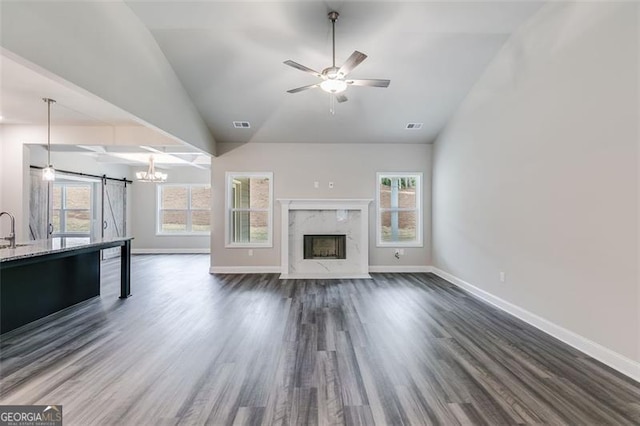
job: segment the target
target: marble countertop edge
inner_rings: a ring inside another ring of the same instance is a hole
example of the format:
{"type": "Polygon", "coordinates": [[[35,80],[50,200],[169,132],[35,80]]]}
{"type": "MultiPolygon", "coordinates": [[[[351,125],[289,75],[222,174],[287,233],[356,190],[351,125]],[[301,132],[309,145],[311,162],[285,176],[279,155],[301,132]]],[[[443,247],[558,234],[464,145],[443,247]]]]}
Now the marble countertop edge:
{"type": "Polygon", "coordinates": [[[108,238],[96,237],[98,238],[79,237],[59,237],[43,240],[30,241],[25,243],[18,243],[18,246],[14,249],[0,246],[0,262],[6,262],[33,257],[78,250],[86,248],[105,245],[132,240],[132,236],[108,238]]]}

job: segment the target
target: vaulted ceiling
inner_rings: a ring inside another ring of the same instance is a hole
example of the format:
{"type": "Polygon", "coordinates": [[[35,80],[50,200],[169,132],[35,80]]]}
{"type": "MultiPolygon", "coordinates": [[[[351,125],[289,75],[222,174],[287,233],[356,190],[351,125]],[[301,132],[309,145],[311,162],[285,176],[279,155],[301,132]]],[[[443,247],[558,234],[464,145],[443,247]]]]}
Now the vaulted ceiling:
{"type": "Polygon", "coordinates": [[[539,7],[541,3],[521,2],[318,2],[179,2],[127,1],[130,7],[152,33],[208,125],[217,142],[344,142],[367,143],[429,143],[433,140],[510,34],[539,7]],[[341,14],[336,24],[336,64],[341,65],[355,49],[369,57],[350,74],[350,78],[383,78],[392,80],[389,88],[349,87],[346,92],[349,101],[335,106],[335,116],[329,113],[329,95],[318,89],[288,95],[286,90],[318,82],[316,77],[284,65],[283,61],[290,59],[319,71],[331,65],[331,23],[326,16],[333,9],[341,14]],[[245,120],[251,122],[251,129],[233,129],[233,120],[245,120]],[[408,122],[425,123],[421,130],[405,130],[408,122]]]}
{"type": "MultiPolygon", "coordinates": [[[[431,143],[509,36],[541,7],[542,2],[515,1],[503,2],[444,2],[318,1],[252,2],[123,0],[126,5],[157,43],[216,142],[369,143],[431,143]],[[369,56],[350,74],[350,78],[382,78],[392,80],[389,88],[349,87],[345,93],[350,100],[336,105],[334,115],[329,113],[329,94],[317,89],[292,94],[286,93],[287,89],[317,83],[317,77],[285,65],[283,61],[290,59],[319,71],[331,65],[331,24],[326,14],[334,9],[340,13],[336,28],[336,62],[339,67],[355,49],[369,56]],[[232,121],[249,121],[249,129],[235,129],[232,121]],[[424,124],[420,130],[405,130],[409,122],[424,124]]],[[[35,103],[19,106],[20,90],[28,94],[30,85],[28,72],[18,77],[10,65],[8,74],[3,70],[2,93],[6,100],[0,113],[10,116],[12,109],[26,116],[36,107],[35,103]]],[[[100,107],[94,101],[76,99],[67,105],[69,110],[87,113],[93,120],[109,122],[128,121],[125,106],[100,107]]],[[[73,6],[66,5],[65,14],[73,13],[73,6]]],[[[113,31],[118,31],[118,20],[113,20],[113,31]]],[[[82,114],[69,114],[69,122],[82,114]]]]}

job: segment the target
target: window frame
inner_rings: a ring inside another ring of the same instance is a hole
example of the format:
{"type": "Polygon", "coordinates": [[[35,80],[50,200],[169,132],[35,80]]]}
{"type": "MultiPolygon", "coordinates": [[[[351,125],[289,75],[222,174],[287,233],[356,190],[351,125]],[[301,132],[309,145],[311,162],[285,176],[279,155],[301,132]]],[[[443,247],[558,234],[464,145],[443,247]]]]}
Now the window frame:
{"type": "Polygon", "coordinates": [[[195,209],[191,208],[192,188],[207,188],[211,191],[211,184],[195,183],[158,183],[156,189],[156,236],[206,236],[211,234],[211,228],[212,226],[211,215],[212,208],[210,200],[209,209],[195,209]],[[162,189],[168,187],[186,187],[188,191],[187,196],[187,207],[184,209],[179,209],[175,208],[171,209],[162,209],[162,189]],[[173,211],[186,212],[187,222],[186,220],[187,231],[172,232],[162,231],[161,227],[162,223],[161,219],[163,211],[173,211]],[[192,212],[202,212],[204,211],[208,211],[210,220],[209,225],[209,231],[192,231],[192,212]]]}
{"type": "Polygon", "coordinates": [[[52,232],[52,237],[89,237],[92,235],[94,206],[94,189],[92,183],[86,182],[53,182],[51,194],[54,194],[53,187],[58,185],[61,189],[60,194],[60,208],[58,209],[53,208],[53,201],[51,204],[51,218],[53,218],[55,210],[59,210],[59,232],[52,232]],[[67,208],[67,187],[89,187],[89,209],[73,208],[67,208]],[[89,229],[87,232],[73,231],[68,231],[66,228],[66,212],[88,212],[89,216],[89,229]]]}
{"type": "Polygon", "coordinates": [[[225,248],[269,248],[273,247],[273,189],[274,185],[273,178],[273,172],[225,172],[225,248]],[[268,208],[264,209],[232,209],[232,199],[234,191],[232,189],[233,181],[238,178],[267,178],[269,181],[269,201],[268,208]],[[231,218],[232,214],[237,211],[267,211],[268,215],[267,222],[267,241],[259,243],[255,242],[242,243],[234,242],[231,237],[234,231],[231,227],[233,222],[231,218]]]}
{"type": "Polygon", "coordinates": [[[422,200],[423,188],[422,184],[423,180],[423,172],[376,172],[376,247],[406,248],[407,247],[423,247],[423,204],[422,200]],[[381,189],[381,180],[384,178],[414,178],[416,181],[416,204],[415,209],[401,208],[385,208],[381,207],[380,191],[381,189]],[[416,219],[416,239],[411,241],[386,242],[382,241],[382,213],[390,211],[415,211],[416,219]]]}

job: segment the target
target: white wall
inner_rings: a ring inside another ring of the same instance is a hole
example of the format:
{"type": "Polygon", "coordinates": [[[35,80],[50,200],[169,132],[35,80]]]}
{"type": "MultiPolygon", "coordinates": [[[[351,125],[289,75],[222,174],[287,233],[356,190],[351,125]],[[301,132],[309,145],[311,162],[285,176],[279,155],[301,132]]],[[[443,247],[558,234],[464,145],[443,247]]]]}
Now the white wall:
{"type": "MultiPolygon", "coordinates": [[[[157,185],[152,183],[135,182],[132,191],[134,195],[135,208],[132,217],[132,224],[133,234],[135,238],[132,243],[132,251],[139,253],[158,253],[169,252],[174,253],[197,252],[209,253],[210,241],[210,235],[186,236],[178,236],[156,235],[157,224],[156,203],[157,185]]],[[[210,170],[199,169],[188,167],[175,167],[168,170],[161,170],[168,174],[167,183],[176,184],[185,184],[189,183],[200,184],[210,184],[210,170]]],[[[146,171],[146,169],[138,169],[134,168],[133,173],[137,171],[146,171]]]]}
{"type": "MultiPolygon", "coordinates": [[[[28,235],[29,191],[29,165],[46,166],[45,151],[33,148],[34,158],[30,158],[32,154],[28,144],[46,145],[47,137],[47,127],[26,125],[0,125],[0,142],[2,146],[2,154],[0,158],[0,211],[9,211],[16,217],[16,228],[19,240],[28,235]]],[[[152,130],[137,126],[114,127],[110,126],[53,126],[51,133],[52,145],[71,144],[131,145],[135,143],[152,145],[157,143],[168,144],[175,143],[152,130]]],[[[100,175],[105,174],[119,178],[126,177],[131,178],[129,167],[96,162],[90,157],[82,155],[76,156],[69,153],[53,152],[51,158],[55,168],[66,170],[100,175]]],[[[0,222],[0,230],[4,225],[0,222]]]]}
{"type": "MultiPolygon", "coordinates": [[[[132,177],[131,168],[126,165],[99,162],[89,155],[69,152],[52,152],[51,157],[51,161],[57,171],[63,170],[78,173],[82,173],[99,176],[105,175],[112,178],[121,179],[125,178],[131,180],[132,177]]],[[[27,205],[24,210],[25,214],[25,221],[28,222],[29,203],[30,191],[30,181],[28,175],[30,165],[42,167],[46,166],[47,162],[47,152],[46,147],[39,145],[25,145],[28,162],[26,166],[26,182],[24,186],[25,190],[22,194],[23,198],[27,205]]],[[[129,184],[127,187],[126,208],[127,235],[132,235],[131,229],[132,211],[132,203],[134,199],[132,192],[133,187],[129,184]]],[[[21,234],[19,240],[28,239],[28,234],[21,234]]],[[[97,229],[101,229],[99,223],[97,229]]]]}
{"type": "Polygon", "coordinates": [[[239,146],[219,144],[220,155],[212,160],[213,211],[214,225],[211,240],[212,256],[211,267],[254,266],[280,267],[280,205],[274,200],[273,248],[253,248],[254,255],[249,258],[247,249],[225,248],[224,215],[225,171],[242,172],[257,171],[274,172],[274,198],[370,198],[374,200],[370,206],[370,265],[399,267],[414,266],[429,266],[431,259],[431,237],[430,233],[431,211],[431,145],[375,144],[248,144],[239,146]],[[424,248],[405,248],[405,256],[395,260],[393,248],[376,248],[375,243],[375,206],[376,174],[380,171],[415,171],[423,173],[424,248]],[[314,189],[314,181],[320,182],[320,189],[314,189]],[[332,190],[327,187],[330,180],[335,186],[332,190]]]}
{"type": "MultiPolygon", "coordinates": [[[[28,229],[30,185],[30,165],[42,167],[46,166],[47,160],[46,149],[39,145],[28,145],[23,142],[25,134],[23,130],[29,126],[0,126],[2,153],[0,157],[0,188],[2,188],[0,199],[0,211],[7,211],[13,214],[16,220],[17,241],[25,241],[29,239],[28,229]]],[[[131,172],[128,166],[104,163],[99,163],[89,156],[76,153],[62,152],[52,152],[51,161],[56,169],[96,175],[106,175],[110,177],[131,179],[131,172]]],[[[8,231],[8,225],[0,224],[0,234],[5,235],[8,231]]],[[[127,206],[131,206],[131,198],[129,197],[127,206]]],[[[25,133],[31,135],[31,132],[25,133]]]]}
{"type": "Polygon", "coordinates": [[[433,232],[435,266],[475,286],[571,332],[614,352],[612,358],[640,361],[640,316],[638,262],[638,171],[638,95],[638,12],[636,4],[575,3],[548,4],[509,40],[438,139],[434,147],[433,232]],[[499,271],[506,271],[506,283],[499,281],[499,271]]]}
{"type": "MultiPolygon", "coordinates": [[[[208,252],[210,241],[209,236],[187,237],[155,237],[155,230],[155,185],[137,182],[133,178],[136,172],[147,168],[136,168],[118,164],[98,162],[89,155],[55,151],[50,156],[55,169],[121,178],[125,177],[134,181],[128,188],[127,208],[128,234],[134,237],[132,245],[134,249],[148,251],[182,251],[189,249],[208,252]]],[[[30,192],[29,165],[46,166],[46,151],[42,146],[29,144],[46,144],[46,126],[0,125],[0,211],[10,211],[16,218],[16,227],[19,242],[28,238],[29,196],[30,192]]],[[[174,143],[151,130],[142,127],[80,126],[53,126],[52,131],[52,145],[67,144],[102,145],[169,144],[174,143]]],[[[168,171],[169,182],[182,183],[210,183],[210,171],[184,167],[178,167],[168,171]]],[[[3,218],[0,224],[0,235],[8,234],[9,222],[3,218]]]]}
{"type": "MultiPolygon", "coordinates": [[[[2,146],[2,154],[0,158],[0,211],[7,211],[15,217],[17,240],[20,241],[28,239],[29,197],[29,177],[30,153],[28,148],[23,142],[22,126],[0,125],[0,142],[2,146]]],[[[8,234],[8,226],[0,222],[0,234],[4,235],[8,234]]],[[[44,137],[46,142],[46,127],[44,137]]]]}

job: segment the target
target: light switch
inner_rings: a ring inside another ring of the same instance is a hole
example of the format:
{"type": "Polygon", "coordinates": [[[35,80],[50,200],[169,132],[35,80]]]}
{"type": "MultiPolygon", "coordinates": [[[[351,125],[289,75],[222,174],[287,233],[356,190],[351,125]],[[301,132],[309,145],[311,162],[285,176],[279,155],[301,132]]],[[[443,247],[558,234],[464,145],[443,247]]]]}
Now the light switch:
{"type": "Polygon", "coordinates": [[[319,188],[319,183],[320,182],[316,181],[314,183],[314,188],[317,189],[319,188]]]}

